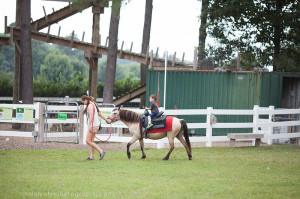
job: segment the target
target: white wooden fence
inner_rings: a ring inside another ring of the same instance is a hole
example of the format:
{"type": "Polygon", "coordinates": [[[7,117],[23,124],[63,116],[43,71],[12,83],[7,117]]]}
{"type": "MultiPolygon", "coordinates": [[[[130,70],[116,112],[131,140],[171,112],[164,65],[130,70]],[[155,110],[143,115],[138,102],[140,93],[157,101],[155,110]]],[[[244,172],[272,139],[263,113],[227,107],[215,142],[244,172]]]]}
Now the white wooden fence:
{"type": "MultiPolygon", "coordinates": [[[[206,136],[190,137],[190,142],[205,142],[207,147],[211,147],[213,142],[219,142],[230,141],[226,136],[212,136],[212,128],[252,128],[254,133],[261,133],[265,134],[263,141],[264,142],[272,145],[272,140],[277,139],[291,138],[300,138],[300,132],[280,134],[273,134],[273,127],[279,127],[300,126],[300,121],[299,117],[300,113],[300,109],[276,109],[272,106],[268,107],[261,107],[256,106],[251,110],[246,109],[244,110],[217,109],[213,109],[211,106],[206,109],[166,110],[164,112],[168,115],[206,115],[206,123],[187,123],[189,129],[200,129],[198,128],[206,129],[206,136]],[[214,123],[210,121],[213,115],[218,119],[218,115],[249,115],[253,117],[253,121],[248,123],[222,123],[218,122],[214,123]],[[278,115],[292,115],[298,115],[298,116],[296,121],[290,121],[276,122],[272,121],[273,116],[278,115]],[[268,119],[260,119],[259,115],[268,115],[268,119]]],[[[0,107],[11,107],[14,109],[21,107],[30,107],[35,109],[35,115],[33,121],[21,121],[14,118],[11,120],[0,120],[0,123],[4,122],[9,123],[30,123],[35,124],[35,130],[37,133],[38,141],[43,142],[44,140],[44,119],[43,113],[45,109],[45,104],[37,103],[33,105],[17,104],[0,104],[0,107]]],[[[87,129],[85,119],[83,116],[79,119],[80,124],[79,143],[81,144],[85,144],[85,137],[87,129]]],[[[0,136],[8,136],[31,137],[34,135],[29,132],[22,132],[2,131],[0,130],[0,136]]],[[[153,143],[157,144],[157,148],[161,148],[169,141],[165,138],[160,140],[151,140],[147,139],[143,141],[146,143],[153,143]]],[[[129,142],[132,137],[125,137],[114,135],[109,140],[109,142],[129,142]]],[[[123,123],[117,123],[110,126],[109,124],[102,124],[102,127],[106,127],[127,128],[123,123]]],[[[108,135],[98,135],[97,137],[103,140],[108,138],[108,135]]],[[[101,108],[101,111],[111,112],[112,108],[101,108]]],[[[130,109],[140,113],[144,111],[140,109],[130,109]]],[[[83,108],[81,105],[80,109],[82,112],[83,108]]],[[[179,142],[176,139],[175,142],[179,142]]],[[[298,140],[299,145],[299,139],[298,140]]]]}
{"type": "MultiPolygon", "coordinates": [[[[212,142],[220,142],[229,141],[229,137],[228,139],[227,136],[212,136],[212,128],[252,128],[254,133],[261,133],[265,134],[263,141],[271,145],[273,139],[292,138],[300,138],[300,132],[293,133],[279,134],[273,134],[273,127],[294,126],[300,126],[300,119],[298,115],[298,121],[273,122],[272,119],[274,115],[286,115],[295,114],[300,115],[300,109],[274,109],[274,105],[266,108],[264,107],[254,106],[253,110],[247,110],[215,109],[209,107],[206,109],[201,109],[169,110],[164,110],[166,115],[206,115],[206,123],[188,123],[187,125],[189,129],[200,129],[198,128],[206,129],[206,136],[198,137],[190,137],[190,142],[206,142],[206,147],[212,147],[212,142]],[[249,115],[253,117],[253,122],[247,123],[220,123],[218,122],[214,124],[211,119],[214,114],[218,119],[218,115],[249,115]],[[267,119],[259,119],[259,115],[267,115],[270,117],[267,119]],[[261,129],[268,129],[266,130],[258,130],[261,129]]],[[[168,142],[167,138],[157,140],[153,140],[145,139],[144,142],[147,143],[156,143],[158,148],[163,148],[165,143],[169,143],[168,142]]],[[[114,142],[129,142],[131,138],[129,137],[111,137],[109,141],[114,142]]],[[[112,127],[126,128],[126,126],[121,124],[112,125],[112,127]]],[[[101,139],[107,138],[107,134],[103,136],[97,136],[101,139]]],[[[135,109],[131,110],[138,112],[143,112],[143,110],[135,109]]],[[[107,111],[111,111],[113,109],[104,109],[107,111]]],[[[84,133],[88,127],[85,127],[84,133]]],[[[108,127],[110,125],[102,125],[108,127]]],[[[177,139],[175,142],[179,142],[177,139]]],[[[254,139],[253,142],[254,145],[254,139]]]]}

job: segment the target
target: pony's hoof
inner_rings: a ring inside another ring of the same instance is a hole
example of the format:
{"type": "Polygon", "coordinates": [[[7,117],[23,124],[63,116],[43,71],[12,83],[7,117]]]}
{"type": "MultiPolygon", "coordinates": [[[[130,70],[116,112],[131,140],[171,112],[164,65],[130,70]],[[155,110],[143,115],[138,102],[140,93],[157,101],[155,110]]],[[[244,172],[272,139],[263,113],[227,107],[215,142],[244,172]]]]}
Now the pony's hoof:
{"type": "Polygon", "coordinates": [[[166,161],[167,160],[170,158],[163,158],[162,160],[166,161]]]}
{"type": "Polygon", "coordinates": [[[145,159],[146,157],[147,156],[142,156],[141,159],[145,159]]]}
{"type": "Polygon", "coordinates": [[[127,155],[129,160],[131,158],[131,154],[130,154],[127,155]]]}
{"type": "Polygon", "coordinates": [[[189,157],[189,160],[192,160],[192,157],[189,157]]]}

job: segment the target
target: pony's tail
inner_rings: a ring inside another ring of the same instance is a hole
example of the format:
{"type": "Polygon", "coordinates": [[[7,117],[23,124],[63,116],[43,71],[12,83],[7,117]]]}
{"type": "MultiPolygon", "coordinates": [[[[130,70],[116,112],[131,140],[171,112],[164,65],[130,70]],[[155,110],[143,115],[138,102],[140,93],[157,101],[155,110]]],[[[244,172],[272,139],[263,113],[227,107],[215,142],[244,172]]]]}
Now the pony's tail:
{"type": "Polygon", "coordinates": [[[182,126],[182,128],[184,132],[184,137],[188,146],[189,149],[192,154],[191,146],[189,138],[189,134],[187,126],[186,121],[182,119],[181,121],[180,119],[180,122],[182,126]]]}

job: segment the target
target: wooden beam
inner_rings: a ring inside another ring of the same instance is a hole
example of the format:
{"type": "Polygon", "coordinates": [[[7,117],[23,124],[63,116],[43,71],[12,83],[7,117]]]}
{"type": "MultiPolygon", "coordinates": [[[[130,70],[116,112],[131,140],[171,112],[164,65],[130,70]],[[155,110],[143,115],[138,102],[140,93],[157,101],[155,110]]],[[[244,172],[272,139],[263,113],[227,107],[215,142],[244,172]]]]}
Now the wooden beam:
{"type": "MultiPolygon", "coordinates": [[[[142,54],[133,53],[128,51],[124,51],[122,52],[123,56],[122,59],[124,59],[128,60],[145,64],[145,61],[149,62],[149,56],[146,60],[146,56],[142,54]]],[[[49,43],[51,43],[63,46],[70,47],[70,44],[71,40],[66,38],[59,37],[49,34],[49,43]]],[[[94,45],[90,43],[83,42],[75,40],[73,40],[73,44],[72,48],[74,48],[85,51],[92,52],[94,48],[94,45]]],[[[47,40],[47,34],[45,33],[32,31],[32,39],[33,39],[46,42],[47,40]]],[[[20,28],[16,27],[8,27],[13,29],[13,38],[19,40],[21,37],[21,32],[20,28]]],[[[158,67],[164,67],[164,59],[157,58],[153,58],[153,66],[158,67]]],[[[107,55],[108,53],[108,48],[104,46],[98,46],[97,51],[95,54],[98,55],[104,54],[107,55]]],[[[184,66],[185,64],[176,61],[175,66],[184,66]]],[[[119,51],[118,49],[118,53],[119,55],[119,51]]]]}
{"type": "Polygon", "coordinates": [[[146,93],[146,86],[145,84],[129,92],[124,95],[119,97],[112,102],[117,106],[121,105],[129,101],[131,101],[131,100],[141,96],[142,95],[146,93]]]}
{"type": "MultiPolygon", "coordinates": [[[[71,5],[69,5],[65,7],[52,13],[48,15],[47,16],[44,10],[45,15],[44,17],[35,21],[31,23],[31,27],[33,28],[37,27],[37,31],[42,29],[48,26],[58,22],[79,12],[79,10],[73,10],[71,9],[71,5]]],[[[87,4],[86,6],[85,4],[83,9],[86,9],[92,6],[92,4],[87,4]]]]}
{"type": "Polygon", "coordinates": [[[20,55],[21,55],[21,49],[17,41],[15,40],[13,40],[14,43],[20,55]]]}

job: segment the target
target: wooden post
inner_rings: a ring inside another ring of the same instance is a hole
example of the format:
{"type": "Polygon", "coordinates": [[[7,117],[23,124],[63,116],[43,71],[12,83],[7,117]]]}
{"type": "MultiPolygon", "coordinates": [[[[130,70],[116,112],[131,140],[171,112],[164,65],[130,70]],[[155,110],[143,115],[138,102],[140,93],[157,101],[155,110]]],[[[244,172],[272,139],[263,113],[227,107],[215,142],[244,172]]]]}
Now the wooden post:
{"type": "Polygon", "coordinates": [[[4,23],[4,30],[6,34],[8,30],[6,29],[8,28],[7,23],[7,16],[5,16],[4,23]]]}
{"type": "Polygon", "coordinates": [[[83,138],[84,134],[84,116],[83,112],[84,110],[84,106],[82,105],[80,105],[79,116],[79,123],[80,121],[79,126],[79,144],[84,144],[83,138]]]}
{"type": "Polygon", "coordinates": [[[151,50],[150,61],[150,68],[148,69],[152,69],[153,67],[153,50],[151,50]]]}
{"type": "Polygon", "coordinates": [[[159,47],[157,47],[156,54],[156,56],[154,57],[158,58],[158,55],[159,47]]]}
{"type": "Polygon", "coordinates": [[[36,22],[35,25],[34,29],[35,27],[35,31],[38,31],[38,22],[36,22]]]}
{"type": "Polygon", "coordinates": [[[212,139],[211,141],[212,135],[212,125],[210,124],[210,120],[212,113],[213,108],[211,107],[207,107],[207,114],[206,123],[207,127],[206,128],[206,147],[212,147],[212,139]]]}
{"type": "Polygon", "coordinates": [[[46,13],[45,7],[43,5],[43,9],[46,21],[48,22],[48,17],[46,13]]]}
{"type": "Polygon", "coordinates": [[[122,58],[123,56],[123,49],[124,41],[122,41],[121,48],[120,49],[119,58],[122,58]]]}
{"type": "Polygon", "coordinates": [[[59,26],[58,35],[59,38],[60,36],[61,26],[59,26]]]}
{"type": "Polygon", "coordinates": [[[109,37],[106,38],[105,47],[109,46],[108,45],[108,43],[109,37]]]}
{"type": "Polygon", "coordinates": [[[45,104],[44,103],[40,103],[39,106],[39,114],[38,129],[38,142],[44,142],[44,133],[45,131],[44,118],[45,104]]]}
{"type": "Polygon", "coordinates": [[[172,64],[173,68],[175,66],[176,56],[176,52],[174,52],[172,64]]]}
{"type": "Polygon", "coordinates": [[[99,34],[98,43],[100,46],[101,44],[101,34],[99,34]]]}
{"type": "Polygon", "coordinates": [[[144,63],[146,65],[148,65],[149,51],[149,47],[148,45],[147,50],[144,63]]]}
{"type": "Polygon", "coordinates": [[[74,36],[74,30],[73,30],[70,43],[70,47],[73,48],[74,36]]]}
{"type": "Polygon", "coordinates": [[[197,49],[194,49],[194,62],[193,69],[196,70],[197,70],[197,49]]]}
{"type": "Polygon", "coordinates": [[[93,52],[96,53],[97,52],[98,42],[98,37],[100,36],[96,35],[96,37],[95,35],[96,39],[94,39],[93,43],[94,47],[93,52]]]}
{"type": "Polygon", "coordinates": [[[52,8],[53,12],[55,12],[54,8],[52,8]]]}
{"type": "Polygon", "coordinates": [[[47,36],[46,41],[48,44],[49,42],[49,35],[51,26],[48,26],[47,36]]]}
{"type": "MultiPolygon", "coordinates": [[[[273,115],[272,112],[274,111],[275,107],[273,106],[269,106],[270,114],[269,115],[268,122],[272,122],[273,115]]],[[[273,127],[268,127],[268,134],[271,135],[273,134],[273,127]]],[[[274,144],[273,143],[273,139],[269,139],[268,141],[267,139],[267,144],[270,145],[274,144]]]]}
{"type": "Polygon", "coordinates": [[[132,52],[133,44],[133,42],[131,42],[130,52],[132,52]]]}
{"type": "Polygon", "coordinates": [[[85,31],[84,30],[82,37],[82,42],[84,42],[85,31]]]}
{"type": "Polygon", "coordinates": [[[11,27],[10,30],[10,35],[9,44],[11,45],[12,44],[14,39],[13,32],[13,27],[11,27]]]}
{"type": "Polygon", "coordinates": [[[182,61],[183,64],[184,62],[185,52],[183,52],[182,61]]]}

